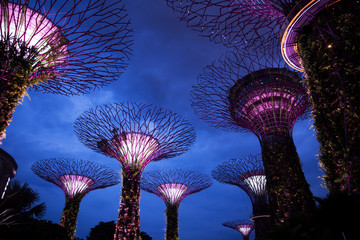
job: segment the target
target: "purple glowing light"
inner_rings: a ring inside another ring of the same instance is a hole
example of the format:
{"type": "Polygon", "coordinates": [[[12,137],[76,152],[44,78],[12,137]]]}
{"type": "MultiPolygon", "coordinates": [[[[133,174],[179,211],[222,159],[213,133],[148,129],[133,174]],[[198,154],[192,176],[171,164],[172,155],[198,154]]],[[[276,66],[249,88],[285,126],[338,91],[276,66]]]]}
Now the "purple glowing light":
{"type": "Polygon", "coordinates": [[[311,0],[292,18],[290,22],[287,26],[282,37],[281,44],[281,52],[283,57],[285,61],[288,65],[296,70],[304,72],[304,68],[303,68],[300,56],[297,49],[297,42],[298,36],[302,28],[311,22],[315,15],[327,6],[339,0],[311,0]]]}
{"type": "Polygon", "coordinates": [[[236,230],[240,232],[243,236],[249,236],[251,232],[253,229],[253,225],[243,224],[245,225],[240,225],[236,226],[236,230]]]}
{"type": "Polygon", "coordinates": [[[188,188],[186,185],[178,183],[164,183],[166,184],[159,185],[158,188],[159,191],[162,195],[163,200],[173,205],[174,204],[176,204],[180,202],[183,195],[188,188]]]}
{"type": "Polygon", "coordinates": [[[94,181],[90,178],[84,176],[78,175],[64,175],[60,177],[60,180],[63,185],[67,195],[69,195],[71,197],[75,196],[76,194],[83,193],[87,190],[88,187],[94,184],[94,181]]]}
{"type": "Polygon", "coordinates": [[[129,166],[142,166],[147,164],[154,159],[158,155],[154,155],[160,146],[157,140],[152,137],[145,134],[139,133],[134,133],[130,132],[132,133],[127,133],[120,135],[113,139],[113,146],[114,146],[124,162],[129,166]]]}
{"type": "Polygon", "coordinates": [[[1,40],[14,38],[16,41],[20,40],[26,43],[30,47],[35,47],[44,61],[49,61],[51,62],[43,65],[47,66],[57,64],[64,62],[67,54],[67,50],[66,39],[57,26],[48,19],[25,5],[19,5],[11,3],[2,3],[0,15],[1,23],[1,28],[0,33],[1,40]],[[60,55],[62,56],[55,56],[60,55]]]}
{"type": "Polygon", "coordinates": [[[266,194],[266,176],[264,175],[254,175],[248,177],[243,180],[244,182],[251,190],[255,195],[262,195],[266,194]]]}

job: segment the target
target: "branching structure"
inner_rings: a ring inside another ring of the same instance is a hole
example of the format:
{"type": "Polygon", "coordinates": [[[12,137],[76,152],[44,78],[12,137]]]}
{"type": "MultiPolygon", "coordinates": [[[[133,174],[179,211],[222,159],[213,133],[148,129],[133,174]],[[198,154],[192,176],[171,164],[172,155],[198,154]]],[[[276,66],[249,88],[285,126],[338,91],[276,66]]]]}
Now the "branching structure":
{"type": "Polygon", "coordinates": [[[9,125],[15,108],[23,96],[27,94],[27,89],[32,88],[38,91],[68,95],[74,95],[83,94],[117,80],[119,75],[125,70],[131,52],[130,47],[132,43],[130,24],[124,8],[121,4],[121,0],[116,0],[111,3],[107,1],[86,0],[12,0],[3,0],[1,2],[0,19],[0,129],[1,141],[5,136],[5,128],[9,125]]]}
{"type": "Polygon", "coordinates": [[[360,1],[344,0],[339,1],[331,0],[318,1],[310,0],[303,5],[293,10],[293,16],[289,16],[289,22],[283,35],[282,44],[282,50],[284,58],[290,66],[298,70],[306,72],[306,84],[309,91],[315,128],[317,133],[317,140],[321,143],[319,159],[325,173],[324,180],[330,192],[346,191],[350,192],[360,190],[360,152],[359,148],[360,140],[360,109],[359,105],[360,99],[359,69],[360,61],[360,51],[358,45],[360,38],[359,28],[360,24],[360,1]]]}
{"type": "Polygon", "coordinates": [[[141,181],[141,189],[159,196],[165,203],[167,208],[165,212],[167,217],[166,234],[166,240],[172,240],[179,239],[178,232],[178,209],[182,200],[189,195],[195,193],[199,192],[211,186],[212,182],[211,178],[208,176],[197,172],[188,170],[175,169],[173,170],[155,171],[145,172],[141,181]]]}
{"type": "Polygon", "coordinates": [[[268,203],[268,198],[266,192],[266,178],[262,160],[260,155],[251,155],[231,160],[218,165],[212,172],[213,178],[222,183],[234,185],[242,189],[250,197],[253,207],[253,218],[255,225],[255,229],[256,239],[260,239],[265,236],[265,233],[271,225],[270,215],[270,211],[268,203]]]}
{"type": "Polygon", "coordinates": [[[0,199],[3,199],[8,185],[11,179],[15,177],[17,168],[18,167],[16,162],[14,158],[8,153],[2,149],[0,147],[0,199]]]}
{"type": "Polygon", "coordinates": [[[281,28],[285,21],[288,14],[292,8],[300,0],[167,0],[169,6],[178,13],[180,20],[185,21],[189,27],[199,32],[203,35],[209,38],[216,43],[221,42],[228,46],[235,46],[243,49],[264,47],[268,48],[280,45],[280,34],[281,28]]]}
{"type": "Polygon", "coordinates": [[[97,107],[89,110],[78,117],[75,123],[75,132],[80,141],[93,150],[118,160],[122,164],[123,183],[119,214],[116,226],[115,239],[138,239],[140,232],[139,202],[140,200],[140,181],[142,172],[146,165],[152,161],[158,161],[165,158],[171,158],[179,155],[188,150],[195,140],[195,132],[191,124],[179,115],[168,110],[150,105],[140,104],[130,102],[128,103],[116,103],[97,107]]]}
{"type": "Polygon", "coordinates": [[[306,91],[301,83],[299,74],[291,71],[274,55],[264,57],[260,55],[251,58],[234,53],[229,53],[215,64],[208,66],[198,78],[198,82],[194,87],[192,93],[193,101],[192,105],[196,114],[216,127],[239,132],[251,131],[258,137],[262,150],[262,155],[267,181],[267,191],[274,218],[277,222],[282,221],[294,214],[309,212],[314,206],[312,195],[303,173],[298,155],[292,137],[292,129],[297,119],[301,116],[305,116],[308,108],[306,91]]]}
{"type": "Polygon", "coordinates": [[[249,240],[250,235],[252,231],[254,228],[253,224],[247,220],[235,220],[237,221],[226,222],[222,225],[233,229],[239,232],[242,236],[244,240],[249,240]]]}
{"type": "Polygon", "coordinates": [[[115,185],[120,183],[120,175],[112,169],[106,167],[92,162],[67,158],[50,158],[48,159],[44,159],[34,163],[31,168],[33,172],[41,178],[56,185],[62,189],[65,194],[65,206],[62,213],[60,223],[66,230],[70,239],[75,239],[76,223],[81,201],[86,194],[91,191],[97,189],[115,185]]]}

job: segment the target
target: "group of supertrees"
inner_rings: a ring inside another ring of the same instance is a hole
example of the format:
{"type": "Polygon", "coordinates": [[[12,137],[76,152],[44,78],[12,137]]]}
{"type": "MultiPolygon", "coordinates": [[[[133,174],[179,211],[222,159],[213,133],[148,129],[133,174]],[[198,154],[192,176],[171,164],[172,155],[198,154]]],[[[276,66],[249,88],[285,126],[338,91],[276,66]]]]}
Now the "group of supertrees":
{"type": "MultiPolygon", "coordinates": [[[[358,82],[360,57],[359,42],[360,2],[352,0],[235,0],[166,0],[169,4],[189,26],[214,41],[235,49],[212,65],[207,66],[192,90],[192,105],[195,113],[215,127],[238,132],[250,131],[256,135],[261,145],[261,156],[252,156],[235,159],[217,166],[212,175],[217,181],[238,186],[249,195],[252,203],[256,238],[261,239],[272,224],[283,222],[300,213],[305,215],[314,209],[315,203],[308,184],[305,178],[292,136],[292,131],[296,121],[307,117],[311,111],[320,147],[320,162],[325,173],[324,180],[330,192],[356,192],[360,186],[360,155],[359,86],[358,82]],[[289,66],[299,71],[290,70],[289,66]]],[[[66,95],[83,94],[112,82],[125,70],[131,53],[131,27],[121,1],[89,1],[1,0],[1,25],[0,133],[2,142],[16,106],[29,89],[66,95]]],[[[190,194],[203,190],[211,185],[211,179],[205,175],[189,170],[173,170],[145,173],[142,180],[142,172],[150,162],[175,157],[187,151],[195,140],[195,131],[188,121],[166,109],[138,103],[128,102],[105,105],[90,109],[78,117],[75,123],[75,132],[79,140],[92,150],[118,160],[122,167],[122,186],[120,206],[114,239],[138,239],[140,235],[139,201],[141,188],[157,195],[165,201],[167,220],[166,239],[178,239],[178,208],[182,200],[190,194]]],[[[65,192],[65,205],[60,224],[65,227],[70,238],[74,238],[77,215],[82,198],[91,190],[111,186],[120,182],[118,174],[112,170],[94,163],[66,158],[54,158],[37,161],[32,168],[36,174],[60,187],[65,192]]],[[[254,227],[246,221],[223,224],[239,231],[246,239],[254,227]]]]}
{"type": "Polygon", "coordinates": [[[360,85],[357,80],[359,76],[360,54],[358,46],[359,40],[360,7],[359,1],[349,0],[235,0],[167,0],[169,6],[187,26],[199,32],[214,42],[223,44],[236,50],[227,54],[215,64],[206,67],[204,73],[200,75],[192,93],[194,110],[200,117],[216,127],[238,132],[251,131],[257,136],[260,142],[266,178],[266,186],[272,219],[276,223],[283,222],[294,216],[311,212],[315,204],[302,170],[299,157],[292,139],[292,130],[296,120],[307,117],[310,109],[320,147],[319,162],[325,174],[323,179],[330,194],[341,192],[351,194],[358,191],[360,183],[359,138],[360,123],[359,118],[359,91],[360,85]]]}
{"type": "MultiPolygon", "coordinates": [[[[1,80],[0,105],[1,111],[0,128],[1,140],[5,139],[5,129],[9,124],[16,106],[29,88],[42,91],[67,95],[83,94],[112,82],[125,70],[131,51],[130,47],[132,43],[130,23],[120,0],[109,3],[105,1],[39,1],[16,0],[18,1],[2,1],[0,14],[1,24],[1,80]]],[[[195,132],[191,124],[180,116],[166,109],[149,105],[130,102],[106,105],[91,109],[80,116],[75,123],[76,134],[81,142],[93,150],[118,160],[122,166],[122,191],[119,214],[113,239],[138,239],[140,235],[139,203],[140,197],[140,183],[142,172],[149,162],[177,156],[187,151],[195,139],[195,132]]],[[[120,175],[107,167],[87,161],[68,158],[50,158],[35,162],[32,166],[33,172],[45,180],[53,183],[62,189],[65,194],[65,205],[59,224],[65,228],[70,239],[74,239],[75,235],[77,217],[82,199],[89,191],[114,185],[120,183],[120,175]]],[[[168,239],[178,239],[177,209],[181,201],[188,195],[209,187],[212,183],[208,176],[189,170],[174,170],[168,172],[164,171],[162,180],[158,175],[147,178],[148,182],[153,181],[152,186],[144,184],[144,189],[150,191],[151,187],[159,189],[158,195],[162,197],[167,204],[168,226],[167,231],[168,239]],[[157,179],[159,185],[155,186],[157,179]]]]}

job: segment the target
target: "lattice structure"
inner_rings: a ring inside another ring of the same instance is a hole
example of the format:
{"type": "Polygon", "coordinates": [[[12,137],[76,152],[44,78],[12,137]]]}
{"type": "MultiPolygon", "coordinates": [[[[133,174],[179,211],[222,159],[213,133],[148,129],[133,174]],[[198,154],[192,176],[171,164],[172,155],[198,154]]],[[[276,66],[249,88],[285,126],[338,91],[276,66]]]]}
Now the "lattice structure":
{"type": "Polygon", "coordinates": [[[203,0],[167,0],[169,6],[177,13],[180,20],[186,22],[188,27],[200,32],[204,36],[217,43],[223,43],[228,46],[234,46],[245,49],[252,48],[272,48],[280,44],[280,33],[282,25],[285,23],[286,18],[293,6],[297,4],[298,0],[203,0]]]}
{"type": "Polygon", "coordinates": [[[50,158],[38,161],[33,164],[31,168],[33,172],[41,178],[56,185],[64,191],[65,195],[65,206],[61,218],[60,225],[64,227],[66,230],[70,239],[75,239],[76,223],[81,200],[90,191],[115,185],[120,183],[120,175],[111,169],[96,163],[69,158],[50,158]]]}
{"type": "Polygon", "coordinates": [[[254,226],[250,221],[246,220],[236,220],[234,221],[222,223],[224,224],[222,225],[233,229],[239,232],[242,236],[244,240],[248,240],[252,231],[254,228],[254,226]]]}
{"type": "Polygon", "coordinates": [[[0,63],[0,134],[5,137],[5,128],[9,125],[13,112],[19,101],[29,88],[39,91],[67,95],[73,95],[84,94],[109,84],[118,79],[119,75],[126,69],[131,51],[130,47],[132,43],[131,36],[132,30],[125,10],[120,0],[110,1],[98,1],[92,0],[88,1],[78,0],[73,1],[67,0],[63,1],[39,0],[17,0],[9,1],[5,0],[1,2],[0,21],[0,50],[1,54],[0,63]]]}
{"type": "Polygon", "coordinates": [[[255,228],[256,236],[259,237],[264,236],[266,232],[271,225],[270,216],[270,212],[266,190],[266,178],[261,156],[259,155],[251,155],[231,160],[218,165],[212,172],[213,178],[222,183],[234,185],[242,189],[250,197],[253,207],[253,219],[255,223],[255,228]]]}
{"type": "Polygon", "coordinates": [[[79,116],[75,123],[75,132],[80,141],[93,150],[118,160],[122,164],[123,183],[120,207],[116,230],[116,239],[138,239],[140,232],[139,204],[140,196],[140,181],[142,172],[146,165],[152,161],[158,161],[165,158],[171,158],[179,155],[188,150],[195,140],[195,132],[191,124],[179,115],[168,110],[150,105],[140,104],[130,102],[128,103],[116,103],[109,105],[100,106],[94,109],[91,109],[79,116]]]}
{"type": "Polygon", "coordinates": [[[282,221],[292,214],[310,211],[314,204],[310,190],[304,176],[292,137],[292,130],[295,123],[301,116],[306,117],[308,112],[308,102],[305,87],[300,83],[301,77],[297,73],[290,71],[277,55],[266,56],[258,54],[257,57],[249,57],[235,53],[229,53],[212,65],[206,67],[204,72],[198,78],[197,83],[192,90],[192,106],[196,114],[215,127],[238,132],[251,131],[258,137],[262,148],[262,155],[267,181],[267,190],[273,215],[277,221],[282,221]]]}
{"type": "Polygon", "coordinates": [[[360,85],[358,81],[360,75],[358,69],[360,62],[360,51],[358,50],[360,18],[360,1],[343,0],[339,1],[331,0],[316,1],[312,0],[294,10],[294,17],[290,18],[283,35],[282,42],[282,52],[284,58],[290,66],[300,71],[306,71],[305,83],[309,92],[317,139],[320,144],[319,155],[319,160],[325,174],[323,178],[329,192],[352,192],[360,189],[360,151],[358,147],[360,143],[360,126],[359,122],[360,110],[360,85]]]}
{"type": "Polygon", "coordinates": [[[141,181],[141,188],[146,191],[154,194],[160,197],[165,203],[167,207],[166,211],[167,220],[166,235],[166,239],[170,240],[173,239],[178,239],[178,209],[182,200],[189,195],[195,193],[199,192],[211,186],[212,182],[211,178],[205,175],[195,171],[178,169],[172,170],[162,170],[145,172],[141,181]]]}

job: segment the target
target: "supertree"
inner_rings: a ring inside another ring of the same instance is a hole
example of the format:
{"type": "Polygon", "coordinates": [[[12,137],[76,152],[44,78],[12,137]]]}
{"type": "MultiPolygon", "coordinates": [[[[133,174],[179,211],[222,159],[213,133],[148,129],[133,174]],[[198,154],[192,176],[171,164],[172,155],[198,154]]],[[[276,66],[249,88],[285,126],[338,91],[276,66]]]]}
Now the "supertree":
{"type": "Polygon", "coordinates": [[[314,206],[314,201],[303,172],[298,154],[292,138],[292,131],[296,120],[307,116],[308,109],[308,99],[304,86],[300,83],[301,77],[298,73],[289,70],[281,59],[273,55],[259,55],[251,58],[245,55],[241,55],[236,52],[230,52],[216,63],[209,65],[199,77],[197,82],[192,91],[192,106],[195,112],[202,119],[208,122],[215,127],[237,132],[245,132],[250,131],[256,135],[260,142],[262,153],[262,158],[265,170],[267,182],[266,186],[271,209],[276,222],[282,221],[292,215],[311,211],[314,206]]]}
{"type": "Polygon", "coordinates": [[[262,160],[260,155],[250,155],[230,160],[218,165],[212,172],[212,175],[214,179],[222,183],[234,185],[242,189],[249,197],[252,203],[253,209],[253,215],[251,219],[255,224],[255,229],[256,239],[262,239],[265,235],[266,231],[271,227],[270,211],[268,203],[268,198],[266,192],[266,178],[262,160]]]}
{"type": "Polygon", "coordinates": [[[165,158],[171,158],[179,155],[188,150],[195,140],[195,131],[190,123],[179,115],[166,109],[145,104],[130,102],[125,103],[115,103],[96,107],[87,111],[78,117],[75,123],[75,132],[80,141],[91,149],[97,152],[116,159],[122,164],[122,170],[123,182],[118,220],[117,220],[114,239],[138,239],[140,232],[140,219],[139,212],[140,190],[140,181],[143,169],[152,161],[158,161],[165,158]]]}
{"type": "Polygon", "coordinates": [[[0,142],[5,136],[5,128],[9,125],[14,111],[21,98],[25,96],[30,88],[38,91],[68,95],[76,95],[83,94],[106,85],[117,79],[127,66],[131,51],[130,47],[132,43],[130,23],[124,8],[121,4],[121,0],[111,1],[79,0],[2,0],[0,15],[0,56],[0,142]]]}
{"type": "Polygon", "coordinates": [[[250,221],[246,220],[236,220],[234,221],[222,223],[224,224],[222,225],[233,229],[239,232],[242,236],[244,240],[249,240],[250,235],[252,231],[254,228],[254,226],[250,221]]]}
{"type": "Polygon", "coordinates": [[[272,48],[280,45],[280,36],[281,28],[286,20],[287,16],[291,10],[300,0],[167,0],[168,6],[172,8],[178,15],[179,19],[186,22],[188,27],[200,32],[201,35],[208,37],[212,41],[216,43],[222,43],[230,47],[234,46],[241,49],[256,48],[272,48]]]}
{"type": "Polygon", "coordinates": [[[360,74],[359,70],[360,60],[360,51],[358,47],[360,36],[359,28],[360,24],[360,1],[348,0],[336,1],[332,0],[316,1],[308,1],[293,10],[293,14],[287,18],[289,23],[285,28],[281,44],[281,48],[284,58],[290,66],[300,71],[306,71],[305,83],[309,91],[315,129],[317,133],[317,139],[320,143],[320,154],[319,159],[325,173],[324,180],[330,192],[344,191],[349,192],[360,190],[360,152],[359,147],[360,141],[360,109],[359,105],[360,99],[360,85],[358,81],[360,74]]]}
{"type": "Polygon", "coordinates": [[[141,189],[154,194],[160,197],[166,205],[165,215],[166,213],[166,235],[165,239],[170,240],[179,239],[178,232],[178,209],[182,200],[191,194],[199,192],[211,186],[212,182],[211,178],[208,176],[195,171],[179,169],[172,170],[161,170],[145,172],[143,175],[141,182],[141,189]]]}
{"type": "Polygon", "coordinates": [[[112,186],[120,183],[120,175],[115,171],[102,165],[93,162],[68,158],[50,158],[38,161],[33,164],[31,168],[33,172],[41,178],[56,185],[62,189],[65,194],[65,206],[61,216],[60,225],[65,228],[70,239],[74,239],[75,235],[77,218],[80,206],[80,202],[87,193],[93,190],[112,186]]]}

